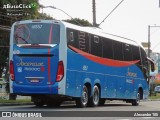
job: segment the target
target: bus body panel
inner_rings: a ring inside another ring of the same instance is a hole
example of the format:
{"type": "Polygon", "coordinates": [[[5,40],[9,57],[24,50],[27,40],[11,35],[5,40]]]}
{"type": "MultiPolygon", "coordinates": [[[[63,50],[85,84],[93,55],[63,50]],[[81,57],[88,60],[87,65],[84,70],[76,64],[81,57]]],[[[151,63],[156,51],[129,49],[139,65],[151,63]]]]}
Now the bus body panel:
{"type": "Polygon", "coordinates": [[[13,61],[14,71],[15,80],[14,81],[10,80],[10,83],[11,93],[20,94],[58,94],[58,84],[56,81],[59,59],[59,50],[58,37],[57,37],[60,31],[58,33],[58,26],[59,24],[52,21],[35,21],[27,20],[25,21],[21,21],[14,24],[13,25],[11,29],[11,41],[10,43],[12,47],[10,49],[11,54],[10,55],[10,61],[13,61]],[[40,28],[47,30],[47,33],[43,35],[38,33],[43,33],[42,29],[40,28]],[[51,40],[56,40],[55,45],[51,40]],[[17,38],[16,34],[20,35],[17,38]],[[36,33],[35,35],[33,32],[34,30],[36,33]],[[15,42],[19,41],[18,42],[20,43],[13,43],[15,42]],[[38,36],[42,36],[42,38],[40,37],[38,36]],[[36,41],[36,37],[38,38],[36,41]],[[39,39],[41,39],[40,41],[39,43],[39,39]],[[33,45],[32,43],[33,40],[33,45]]]}
{"type": "Polygon", "coordinates": [[[118,67],[106,66],[99,64],[96,63],[90,60],[89,60],[82,55],[76,53],[68,48],[68,54],[67,61],[69,61],[67,64],[67,86],[66,95],[78,97],[80,97],[81,93],[81,91],[80,93],[82,87],[85,83],[89,83],[92,85],[91,88],[98,82],[101,86],[102,91],[101,94],[101,98],[108,98],[135,99],[138,88],[141,87],[146,91],[148,90],[147,82],[144,78],[144,76],[140,69],[135,65],[133,65],[125,67],[118,67]],[[136,73],[137,73],[137,77],[128,76],[129,72],[136,73]]]}
{"type": "MultiPolygon", "coordinates": [[[[46,89],[44,89],[45,94],[46,93],[52,93],[52,91],[54,90],[50,89],[50,85],[54,85],[56,81],[56,76],[58,65],[59,58],[58,55],[59,47],[58,45],[50,49],[40,49],[38,52],[36,48],[26,50],[26,48],[20,48],[17,46],[14,47],[14,51],[20,51],[20,53],[16,54],[18,53],[13,54],[13,56],[14,62],[13,60],[14,66],[15,78],[16,80],[13,85],[14,91],[14,93],[18,93],[18,92],[22,93],[24,92],[26,93],[30,91],[31,92],[36,93],[37,90],[38,93],[43,92],[43,88],[37,86],[41,86],[46,86],[46,89]],[[35,91],[30,89],[32,88],[26,87],[27,85],[32,87],[33,86],[33,90],[34,88],[35,87],[37,87],[35,91]],[[20,90],[17,86],[22,86],[22,87],[20,90]],[[50,51],[49,55],[48,52],[48,51],[50,51]],[[23,84],[24,86],[23,88],[23,84]]],[[[59,91],[55,90],[58,91],[54,93],[56,93],[59,91]]]]}
{"type": "Polygon", "coordinates": [[[60,48],[59,53],[59,61],[63,61],[64,69],[64,74],[63,78],[60,82],[56,83],[58,84],[58,94],[62,95],[66,95],[66,81],[67,77],[66,79],[67,71],[66,73],[67,65],[67,61],[68,63],[67,58],[67,52],[66,51],[67,47],[66,34],[66,26],[60,22],[59,25],[60,23],[60,30],[61,28],[60,37],[59,50],[60,48]]]}

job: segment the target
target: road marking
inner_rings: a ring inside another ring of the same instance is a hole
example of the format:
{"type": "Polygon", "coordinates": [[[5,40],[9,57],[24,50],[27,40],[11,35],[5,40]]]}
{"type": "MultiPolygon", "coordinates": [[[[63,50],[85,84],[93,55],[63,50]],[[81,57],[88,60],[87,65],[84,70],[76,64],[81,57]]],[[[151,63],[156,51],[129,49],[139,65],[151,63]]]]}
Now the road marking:
{"type": "Polygon", "coordinates": [[[131,119],[115,119],[118,120],[133,120],[131,119]]]}
{"type": "Polygon", "coordinates": [[[156,117],[143,117],[141,118],[148,119],[152,119],[156,117]]]}

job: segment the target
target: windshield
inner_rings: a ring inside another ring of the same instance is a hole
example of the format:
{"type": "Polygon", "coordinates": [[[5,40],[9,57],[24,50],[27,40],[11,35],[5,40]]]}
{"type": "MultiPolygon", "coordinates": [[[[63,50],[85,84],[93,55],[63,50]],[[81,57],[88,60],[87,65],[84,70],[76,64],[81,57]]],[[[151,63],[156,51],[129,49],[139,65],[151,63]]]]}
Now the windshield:
{"type": "Polygon", "coordinates": [[[21,24],[15,25],[14,30],[14,44],[59,44],[60,38],[60,26],[58,24],[42,23],[30,23],[26,24],[21,24]]]}

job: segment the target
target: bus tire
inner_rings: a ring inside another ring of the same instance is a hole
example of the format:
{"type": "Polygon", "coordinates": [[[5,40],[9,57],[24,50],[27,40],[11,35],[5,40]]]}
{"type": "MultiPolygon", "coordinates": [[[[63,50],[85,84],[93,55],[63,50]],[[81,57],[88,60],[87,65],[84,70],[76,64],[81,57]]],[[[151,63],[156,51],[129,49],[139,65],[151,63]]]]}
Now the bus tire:
{"type": "Polygon", "coordinates": [[[60,106],[62,102],[60,101],[51,101],[53,102],[48,102],[46,103],[48,107],[59,107],[60,106]]]}
{"type": "Polygon", "coordinates": [[[104,105],[106,100],[102,98],[99,100],[99,106],[103,106],[104,105]]]}
{"type": "Polygon", "coordinates": [[[88,89],[84,84],[82,91],[81,97],[76,99],[76,106],[80,108],[83,108],[87,106],[88,102],[89,94],[88,93],[88,89]]]}
{"type": "Polygon", "coordinates": [[[138,106],[140,102],[140,91],[138,91],[136,99],[135,98],[132,102],[132,106],[138,106]]]}
{"type": "Polygon", "coordinates": [[[99,105],[100,95],[99,88],[96,84],[93,88],[93,93],[90,99],[89,100],[89,106],[94,107],[99,105]]]}

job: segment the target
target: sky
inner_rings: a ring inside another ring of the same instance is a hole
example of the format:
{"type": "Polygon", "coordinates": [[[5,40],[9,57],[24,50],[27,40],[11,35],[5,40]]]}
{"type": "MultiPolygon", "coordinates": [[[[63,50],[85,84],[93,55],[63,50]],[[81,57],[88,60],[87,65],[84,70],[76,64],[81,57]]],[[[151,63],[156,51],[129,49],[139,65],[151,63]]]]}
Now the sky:
{"type": "MultiPolygon", "coordinates": [[[[150,34],[151,48],[154,52],[160,52],[160,13],[159,0],[124,0],[120,6],[103,22],[100,26],[105,32],[129,38],[139,42],[148,42],[148,25],[152,26],[150,30],[150,34]]],[[[51,5],[63,10],[64,11],[74,18],[78,18],[87,20],[92,23],[93,23],[92,10],[92,0],[39,0],[40,4],[47,6],[51,5]]],[[[96,0],[96,22],[97,24],[101,23],[103,19],[107,16],[116,5],[122,1],[120,0],[96,0]]],[[[60,20],[69,19],[71,18],[62,12],[56,9],[47,8],[43,8],[43,13],[45,13],[53,17],[54,18],[60,20]]],[[[39,11],[42,12],[42,9],[39,11]]]]}

